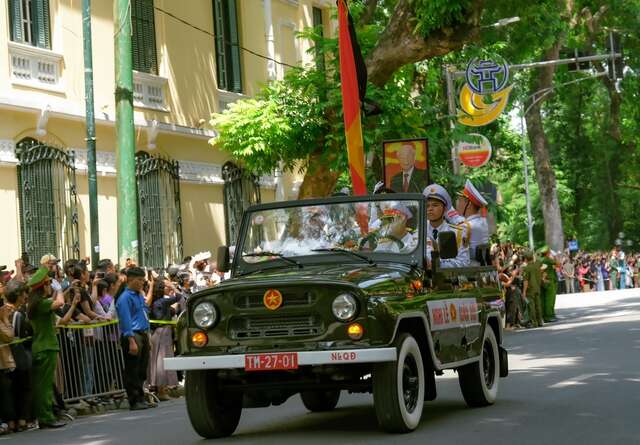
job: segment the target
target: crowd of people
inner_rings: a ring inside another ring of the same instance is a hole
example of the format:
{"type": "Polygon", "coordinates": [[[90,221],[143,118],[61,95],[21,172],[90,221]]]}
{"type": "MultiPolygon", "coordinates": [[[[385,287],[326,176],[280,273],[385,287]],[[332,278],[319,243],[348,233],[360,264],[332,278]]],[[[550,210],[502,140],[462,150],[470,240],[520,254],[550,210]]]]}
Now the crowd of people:
{"type": "Polygon", "coordinates": [[[500,279],[505,290],[506,308],[506,328],[535,327],[555,321],[555,296],[559,294],[612,290],[639,287],[638,276],[640,269],[639,256],[627,256],[618,245],[609,253],[598,252],[592,253],[566,250],[562,252],[554,252],[545,246],[536,253],[508,242],[493,246],[493,254],[500,279]]]}
{"type": "Polygon", "coordinates": [[[70,375],[58,376],[65,371],[59,352],[65,347],[66,338],[55,331],[74,324],[75,329],[87,327],[85,335],[95,335],[92,326],[112,326],[119,329],[120,338],[102,335],[120,346],[124,363],[121,378],[132,410],[145,409],[155,406],[154,400],[170,400],[178,383],[178,372],[164,370],[163,359],[174,355],[173,323],[185,307],[185,301],[191,293],[217,284],[224,276],[216,271],[215,263],[210,262],[210,254],[206,251],[160,271],[138,267],[131,259],[120,268],[108,259],[101,260],[90,270],[89,258],[68,260],[63,264],[53,255],[43,255],[38,266],[30,264],[26,255],[15,261],[14,271],[0,265],[0,434],[13,433],[35,428],[59,428],[72,418],[67,410],[63,395],[65,381],[68,387],[71,379],[81,379],[82,398],[91,403],[101,402],[96,394],[104,394],[105,388],[99,388],[93,367],[102,366],[107,357],[94,357],[99,351],[94,342],[83,342],[91,347],[92,354],[84,353],[81,360],[91,361],[73,364],[84,371],[77,374],[67,370],[70,375]]]}

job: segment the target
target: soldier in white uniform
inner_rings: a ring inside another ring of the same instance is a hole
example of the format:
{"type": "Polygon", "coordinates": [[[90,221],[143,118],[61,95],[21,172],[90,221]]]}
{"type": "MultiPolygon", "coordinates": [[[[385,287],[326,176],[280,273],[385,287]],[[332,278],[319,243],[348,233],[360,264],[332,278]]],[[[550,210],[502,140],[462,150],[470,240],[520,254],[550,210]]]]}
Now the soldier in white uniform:
{"type": "Polygon", "coordinates": [[[431,254],[434,244],[437,242],[438,234],[444,232],[455,232],[458,249],[456,258],[440,260],[440,266],[444,268],[461,267],[468,267],[470,264],[467,232],[464,226],[450,224],[445,219],[447,211],[452,206],[450,194],[441,186],[437,184],[431,184],[425,188],[423,193],[427,200],[427,259],[431,262],[431,254]]]}
{"type": "Polygon", "coordinates": [[[403,202],[383,202],[383,213],[379,230],[380,236],[375,252],[404,253],[412,252],[416,247],[418,239],[416,235],[408,226],[408,220],[412,219],[413,215],[411,211],[403,202]]]}
{"type": "Polygon", "coordinates": [[[469,226],[470,237],[469,246],[471,262],[472,265],[481,265],[476,260],[476,248],[480,245],[487,245],[489,242],[489,230],[486,218],[483,214],[488,203],[482,195],[471,182],[467,178],[464,188],[459,194],[457,202],[457,210],[465,219],[469,226]]]}

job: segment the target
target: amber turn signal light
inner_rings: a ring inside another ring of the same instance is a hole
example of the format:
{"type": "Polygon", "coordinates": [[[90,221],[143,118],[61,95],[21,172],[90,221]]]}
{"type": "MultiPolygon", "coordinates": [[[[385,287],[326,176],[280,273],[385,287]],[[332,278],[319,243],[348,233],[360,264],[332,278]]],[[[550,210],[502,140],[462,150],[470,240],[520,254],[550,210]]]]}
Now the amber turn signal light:
{"type": "Polygon", "coordinates": [[[208,342],[208,337],[206,333],[201,331],[197,331],[192,335],[191,339],[193,346],[201,348],[202,347],[206,346],[208,342]]]}
{"type": "Polygon", "coordinates": [[[362,338],[364,333],[364,330],[362,326],[358,323],[353,323],[348,326],[347,331],[350,338],[354,340],[358,340],[362,338]]]}

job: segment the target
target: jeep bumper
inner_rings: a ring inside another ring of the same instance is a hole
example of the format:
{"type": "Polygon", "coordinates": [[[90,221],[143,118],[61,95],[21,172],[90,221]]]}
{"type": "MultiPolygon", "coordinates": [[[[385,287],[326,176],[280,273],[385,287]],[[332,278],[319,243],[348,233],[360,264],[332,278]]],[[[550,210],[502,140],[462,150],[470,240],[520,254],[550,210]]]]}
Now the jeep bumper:
{"type": "MultiPolygon", "coordinates": [[[[359,363],[372,363],[396,361],[397,357],[397,348],[373,348],[367,349],[330,350],[320,351],[296,351],[298,366],[348,364],[359,363]]],[[[165,370],[192,370],[215,369],[245,369],[246,356],[253,356],[257,354],[233,354],[232,355],[194,356],[164,358],[164,364],[165,370]]]]}

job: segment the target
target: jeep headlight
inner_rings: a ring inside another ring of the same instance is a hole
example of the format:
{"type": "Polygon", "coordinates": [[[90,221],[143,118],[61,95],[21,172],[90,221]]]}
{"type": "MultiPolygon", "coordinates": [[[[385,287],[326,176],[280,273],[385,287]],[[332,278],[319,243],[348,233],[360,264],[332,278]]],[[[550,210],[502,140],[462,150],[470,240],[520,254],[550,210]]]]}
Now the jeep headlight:
{"type": "Polygon", "coordinates": [[[357,301],[355,297],[350,294],[346,293],[340,295],[335,298],[332,304],[332,311],[337,320],[344,322],[347,322],[355,318],[357,314],[358,308],[357,301]]]}
{"type": "Polygon", "coordinates": [[[193,318],[197,326],[201,328],[208,328],[214,325],[217,320],[218,316],[217,310],[213,304],[209,302],[203,302],[195,306],[193,313],[193,318]]]}

